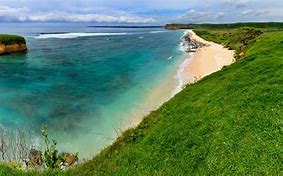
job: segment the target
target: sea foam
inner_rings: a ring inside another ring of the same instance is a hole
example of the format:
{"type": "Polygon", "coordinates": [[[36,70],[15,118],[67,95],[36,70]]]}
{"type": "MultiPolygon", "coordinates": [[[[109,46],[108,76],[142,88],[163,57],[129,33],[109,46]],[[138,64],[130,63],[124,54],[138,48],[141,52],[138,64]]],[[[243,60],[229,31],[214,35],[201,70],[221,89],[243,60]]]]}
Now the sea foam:
{"type": "MultiPolygon", "coordinates": [[[[172,96],[173,96],[182,90],[184,86],[188,83],[188,79],[185,73],[185,69],[188,64],[190,61],[193,55],[193,53],[189,53],[188,58],[185,59],[180,65],[177,71],[177,74],[175,75],[175,79],[178,80],[178,84],[176,88],[173,92],[172,96]]],[[[186,30],[183,35],[180,39],[181,41],[179,46],[179,50],[184,51],[182,52],[186,53],[189,46],[188,47],[186,40],[185,42],[185,37],[192,31],[190,30],[186,30]]]]}
{"type": "Polygon", "coordinates": [[[183,35],[180,39],[181,41],[179,46],[179,50],[184,51],[182,52],[186,52],[190,46],[189,47],[187,40],[186,42],[185,38],[191,31],[192,30],[188,30],[186,31],[185,31],[183,35]]]}
{"type": "Polygon", "coordinates": [[[150,33],[154,34],[157,33],[163,33],[168,31],[151,31],[150,33]]]}
{"type": "Polygon", "coordinates": [[[58,34],[41,34],[35,37],[35,38],[40,39],[56,38],[63,39],[69,39],[81,37],[99,36],[106,36],[123,35],[127,35],[130,33],[62,33],[58,34]]]}

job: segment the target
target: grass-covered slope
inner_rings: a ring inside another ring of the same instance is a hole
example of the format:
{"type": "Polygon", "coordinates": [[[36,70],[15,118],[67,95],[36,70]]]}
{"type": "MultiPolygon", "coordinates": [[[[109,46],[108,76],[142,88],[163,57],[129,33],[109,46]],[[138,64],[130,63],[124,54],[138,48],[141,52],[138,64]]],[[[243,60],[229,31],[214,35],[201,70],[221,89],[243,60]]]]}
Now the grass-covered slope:
{"type": "Polygon", "coordinates": [[[136,128],[128,131],[112,146],[104,150],[101,154],[90,161],[67,173],[79,175],[133,175],[137,174],[142,175],[214,175],[219,174],[228,175],[232,174],[243,175],[249,174],[254,175],[279,175],[282,170],[282,128],[283,106],[283,32],[266,32],[258,38],[252,47],[248,49],[245,58],[239,60],[234,64],[220,71],[205,78],[196,84],[187,86],[184,90],[171,100],[163,105],[160,109],[152,113],[136,128]]]}
{"type": "Polygon", "coordinates": [[[0,43],[7,45],[14,44],[14,43],[21,44],[26,44],[26,42],[24,38],[24,37],[19,36],[17,35],[1,34],[0,35],[0,43]]]}
{"type": "MultiPolygon", "coordinates": [[[[107,148],[93,159],[64,173],[46,171],[44,175],[53,175],[57,174],[68,175],[278,175],[282,174],[282,128],[283,106],[283,30],[274,32],[265,32],[251,44],[246,49],[245,57],[228,67],[203,79],[196,84],[190,85],[160,108],[146,117],[138,127],[127,131],[111,146],[107,148]]],[[[217,41],[216,37],[210,39],[217,41]]],[[[6,173],[13,173],[12,170],[6,173]]],[[[233,32],[233,36],[238,34],[233,32]]]]}
{"type": "Polygon", "coordinates": [[[238,59],[245,56],[246,52],[253,46],[259,36],[263,33],[262,31],[258,29],[248,28],[242,28],[213,30],[209,30],[201,28],[195,30],[196,34],[203,37],[204,39],[216,42],[221,44],[227,48],[230,49],[235,50],[235,58],[238,59]]]}
{"type": "Polygon", "coordinates": [[[173,24],[169,24],[165,25],[165,28],[168,29],[193,29],[204,28],[210,30],[217,30],[241,28],[247,27],[252,28],[270,29],[275,30],[273,29],[282,30],[283,28],[283,23],[281,22],[239,22],[241,23],[236,23],[218,24],[205,23],[203,24],[177,24],[179,23],[173,24]]]}

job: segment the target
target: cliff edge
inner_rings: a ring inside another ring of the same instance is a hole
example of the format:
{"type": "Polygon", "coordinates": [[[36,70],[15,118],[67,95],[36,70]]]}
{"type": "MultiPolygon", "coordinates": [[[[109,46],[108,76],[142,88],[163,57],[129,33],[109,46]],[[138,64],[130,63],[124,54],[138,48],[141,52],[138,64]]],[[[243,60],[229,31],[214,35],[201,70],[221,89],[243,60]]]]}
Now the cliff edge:
{"type": "Polygon", "coordinates": [[[25,52],[27,51],[26,41],[25,41],[24,37],[18,36],[16,35],[0,34],[0,55],[10,54],[14,53],[25,52]]]}

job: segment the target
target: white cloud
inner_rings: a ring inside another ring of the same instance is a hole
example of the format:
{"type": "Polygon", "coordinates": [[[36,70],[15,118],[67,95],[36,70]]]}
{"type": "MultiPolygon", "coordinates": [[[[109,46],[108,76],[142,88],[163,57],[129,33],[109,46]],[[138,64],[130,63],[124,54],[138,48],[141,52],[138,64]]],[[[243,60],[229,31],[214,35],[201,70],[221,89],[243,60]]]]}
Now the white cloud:
{"type": "Polygon", "coordinates": [[[91,13],[72,13],[61,11],[36,12],[33,12],[27,8],[13,8],[5,6],[0,6],[0,18],[4,21],[18,21],[25,22],[23,21],[42,22],[94,22],[117,23],[151,23],[155,22],[155,19],[148,17],[141,17],[133,15],[126,13],[121,13],[120,15],[114,14],[116,15],[97,14],[91,13]]]}
{"type": "Polygon", "coordinates": [[[216,17],[216,18],[220,19],[225,17],[225,13],[223,12],[219,12],[216,17]]]}
{"type": "Polygon", "coordinates": [[[0,0],[0,22],[7,21],[48,21],[52,22],[56,21],[69,22],[106,22],[113,23],[117,22],[122,23],[154,23],[159,24],[180,22],[187,23],[226,22],[251,21],[282,21],[283,1],[281,0],[270,0],[266,1],[258,0],[205,0],[201,1],[195,0],[64,0],[0,0]]]}
{"type": "Polygon", "coordinates": [[[238,8],[243,8],[247,7],[248,3],[248,0],[224,0],[224,4],[225,4],[238,8]]]}
{"type": "Polygon", "coordinates": [[[179,20],[182,22],[197,23],[204,23],[215,22],[223,19],[226,15],[224,12],[221,12],[215,13],[211,11],[205,10],[199,11],[195,11],[197,10],[192,9],[185,14],[181,16],[179,16],[179,20]]]}
{"type": "Polygon", "coordinates": [[[191,10],[184,15],[180,17],[186,19],[189,19],[191,21],[196,21],[196,22],[200,20],[208,17],[209,16],[211,15],[206,11],[196,11],[193,9],[191,10]]]}
{"type": "Polygon", "coordinates": [[[23,15],[27,13],[28,13],[28,9],[26,8],[11,8],[7,6],[0,6],[0,18],[3,20],[9,20],[14,21],[12,20],[24,21],[26,19],[26,15],[23,15]]]}
{"type": "Polygon", "coordinates": [[[156,21],[152,18],[147,18],[132,16],[128,15],[116,16],[107,15],[99,14],[79,14],[75,13],[59,12],[51,12],[47,13],[40,13],[29,15],[29,20],[32,21],[39,21],[43,22],[48,21],[52,21],[71,22],[97,22],[116,23],[114,22],[121,23],[151,23],[156,21]]]}
{"type": "Polygon", "coordinates": [[[253,10],[249,10],[251,9],[247,10],[246,10],[242,12],[242,15],[249,15],[253,13],[253,10]]]}
{"type": "Polygon", "coordinates": [[[242,14],[244,16],[258,16],[263,15],[268,16],[269,14],[270,13],[266,10],[253,10],[250,9],[242,11],[241,15],[242,14]]]}

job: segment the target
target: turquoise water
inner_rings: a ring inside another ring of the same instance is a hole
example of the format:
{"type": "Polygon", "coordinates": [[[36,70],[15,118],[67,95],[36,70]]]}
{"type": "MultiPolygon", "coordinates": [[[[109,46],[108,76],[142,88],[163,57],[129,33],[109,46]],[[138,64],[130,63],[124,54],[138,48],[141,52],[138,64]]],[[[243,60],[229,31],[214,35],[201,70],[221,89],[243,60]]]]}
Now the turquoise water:
{"type": "Polygon", "coordinates": [[[162,29],[98,29],[81,26],[39,26],[35,25],[18,27],[10,25],[1,28],[0,33],[12,33],[21,34],[26,37],[29,50],[27,54],[20,54],[5,56],[0,56],[0,121],[6,129],[13,129],[15,125],[32,132],[37,136],[43,123],[48,125],[51,136],[57,140],[61,149],[73,152],[78,151],[82,157],[97,153],[104,147],[112,143],[119,132],[132,125],[144,115],[155,108],[170,97],[178,85],[178,79],[176,75],[180,64],[185,60],[186,54],[180,50],[180,41],[183,31],[166,31],[162,29]],[[62,32],[68,32],[63,34],[39,34],[43,32],[47,33],[62,32]]]}

